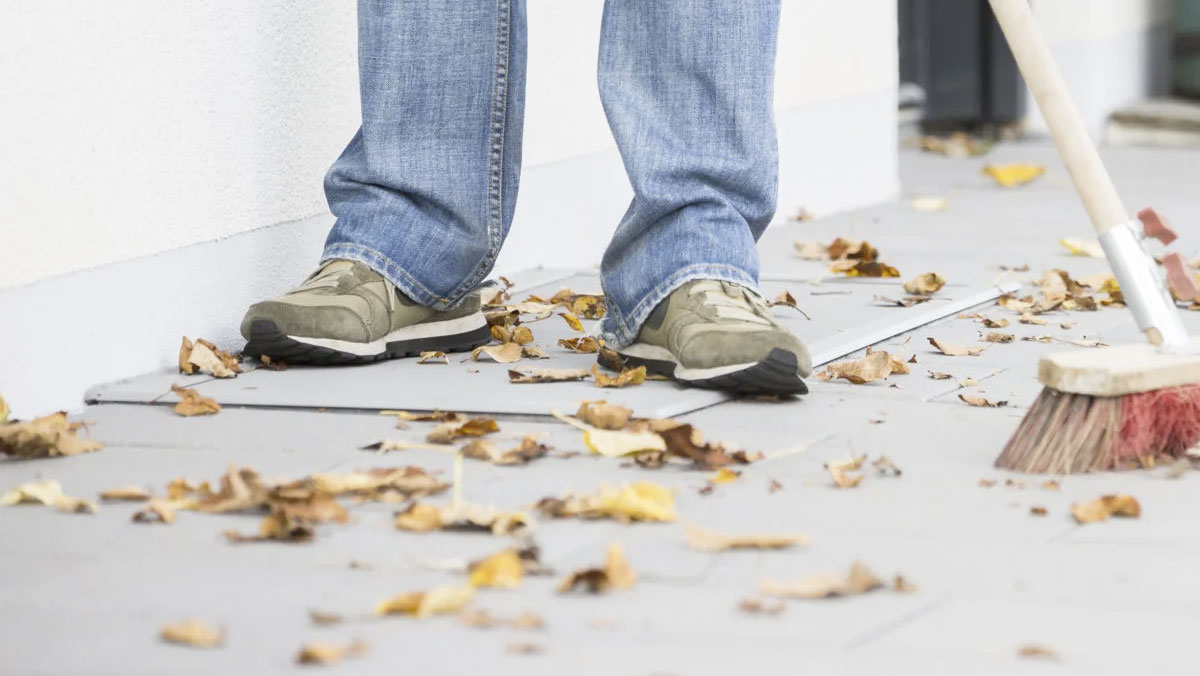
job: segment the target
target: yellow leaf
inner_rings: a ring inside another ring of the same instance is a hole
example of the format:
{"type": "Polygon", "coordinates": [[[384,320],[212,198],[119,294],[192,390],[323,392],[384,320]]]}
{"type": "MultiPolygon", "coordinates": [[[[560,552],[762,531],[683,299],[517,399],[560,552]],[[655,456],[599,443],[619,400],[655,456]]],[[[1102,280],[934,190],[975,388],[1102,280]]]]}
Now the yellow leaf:
{"type": "Polygon", "coordinates": [[[581,333],[585,331],[585,330],[580,321],[574,314],[568,313],[563,313],[562,316],[570,328],[581,333]]]}
{"type": "Polygon", "coordinates": [[[883,587],[883,581],[874,575],[866,566],[859,562],[855,562],[847,574],[822,574],[810,576],[793,582],[781,584],[768,580],[763,580],[760,584],[760,590],[764,595],[787,598],[815,599],[862,594],[883,587]]]}
{"type": "Polygon", "coordinates": [[[396,514],[394,524],[397,529],[413,532],[428,532],[440,529],[442,525],[440,509],[431,505],[414,503],[405,510],[396,514]]]}
{"type": "Polygon", "coordinates": [[[619,544],[613,543],[608,550],[602,567],[579,570],[572,573],[561,582],[558,591],[563,594],[581,586],[591,593],[603,593],[616,589],[628,589],[636,582],[637,576],[624,554],[623,549],[619,544]]]}
{"type": "Polygon", "coordinates": [[[641,384],[646,381],[647,373],[645,365],[623,370],[616,376],[610,376],[599,371],[597,367],[593,364],[591,371],[596,383],[599,387],[610,388],[616,388],[641,384]]]}
{"type": "Polygon", "coordinates": [[[375,613],[381,615],[401,614],[424,618],[439,614],[447,614],[459,611],[471,601],[476,589],[468,584],[438,587],[425,591],[408,593],[384,601],[376,606],[375,613]]]}
{"type": "Polygon", "coordinates": [[[725,535],[697,527],[687,526],[684,531],[690,548],[700,551],[722,551],[740,549],[781,549],[807,545],[809,540],[805,535],[768,535],[764,534],[750,535],[725,535]]]}
{"type": "Polygon", "coordinates": [[[519,586],[522,580],[524,572],[524,567],[516,550],[512,549],[506,549],[482,560],[472,563],[468,569],[468,584],[474,587],[487,587],[514,588],[519,586]]]}
{"type": "Polygon", "coordinates": [[[653,432],[631,432],[612,430],[591,429],[584,432],[584,442],[588,449],[595,453],[612,458],[644,451],[665,451],[667,447],[665,442],[661,436],[653,432]]]}
{"type": "Polygon", "coordinates": [[[1092,501],[1072,505],[1071,513],[1078,524],[1092,523],[1106,520],[1113,516],[1135,518],[1140,517],[1141,510],[1139,502],[1133,496],[1121,494],[1123,495],[1105,495],[1092,501]]]}
{"type": "Polygon", "coordinates": [[[61,486],[56,480],[42,480],[22,484],[0,496],[0,505],[9,506],[23,504],[41,504],[54,507],[63,512],[70,513],[88,513],[93,514],[98,511],[98,507],[91,501],[69,497],[63,494],[61,486]]]}
{"type": "Polygon", "coordinates": [[[1064,247],[1073,255],[1085,257],[1100,258],[1105,258],[1105,254],[1098,240],[1094,239],[1086,239],[1066,237],[1059,240],[1060,245],[1064,247]]]}
{"type": "Polygon", "coordinates": [[[597,507],[600,511],[613,516],[630,520],[674,522],[676,515],[672,494],[667,489],[656,483],[647,481],[640,481],[626,485],[614,492],[601,492],[597,507]]]}
{"type": "Polygon", "coordinates": [[[574,338],[558,339],[558,345],[572,352],[579,353],[596,353],[599,349],[600,344],[597,338],[590,336],[583,336],[574,338]]]}
{"type": "Polygon", "coordinates": [[[70,456],[95,451],[103,447],[100,443],[77,436],[75,432],[84,424],[68,422],[66,412],[58,412],[26,422],[11,422],[0,426],[0,453],[24,459],[48,457],[70,456]]]}
{"type": "Polygon", "coordinates": [[[734,471],[727,468],[720,468],[716,473],[716,474],[709,478],[709,482],[713,484],[721,484],[730,483],[736,480],[741,476],[741,472],[734,471]]]}
{"type": "Polygon", "coordinates": [[[212,648],[219,647],[223,641],[223,633],[218,629],[200,620],[191,619],[166,625],[160,631],[160,638],[166,642],[201,648],[212,648]]]}
{"type": "Polygon", "coordinates": [[[989,176],[999,185],[1009,188],[1026,184],[1036,179],[1045,172],[1045,166],[1025,163],[1011,163],[999,165],[988,165],[984,167],[983,173],[989,176]]]}
{"type": "Polygon", "coordinates": [[[347,657],[355,657],[366,653],[369,649],[369,645],[358,640],[346,645],[319,641],[308,643],[302,646],[296,658],[296,662],[300,664],[321,664],[328,665],[335,664],[347,657]]]}
{"type": "Polygon", "coordinates": [[[449,359],[445,353],[440,351],[422,351],[417,361],[418,364],[450,364],[449,359]]]}
{"type": "Polygon", "coordinates": [[[214,414],[218,413],[221,407],[214,399],[201,396],[196,390],[189,388],[182,388],[172,383],[170,390],[180,397],[181,401],[174,406],[174,412],[185,417],[214,414]]]}

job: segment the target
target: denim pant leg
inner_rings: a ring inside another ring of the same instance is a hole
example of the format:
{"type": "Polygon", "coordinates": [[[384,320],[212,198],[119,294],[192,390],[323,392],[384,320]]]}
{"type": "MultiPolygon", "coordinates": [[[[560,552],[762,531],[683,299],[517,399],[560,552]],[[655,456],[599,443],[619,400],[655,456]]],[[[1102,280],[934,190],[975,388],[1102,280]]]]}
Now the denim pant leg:
{"type": "Polygon", "coordinates": [[[755,287],[759,270],[755,243],[774,215],[777,189],[777,151],[773,115],[773,79],[780,0],[700,0],[657,2],[642,0],[607,0],[604,11],[598,73],[601,99],[635,194],[603,258],[601,272],[609,310],[603,328],[605,340],[618,347],[630,343],[653,308],[676,288],[694,279],[717,279],[755,287]]]}
{"type": "Polygon", "coordinates": [[[325,177],[326,200],[337,220],[327,240],[322,259],[354,259],[370,266],[419,303],[443,309],[456,305],[490,271],[511,222],[519,181],[526,52],[524,0],[360,0],[358,4],[359,57],[362,126],[325,177]]]}

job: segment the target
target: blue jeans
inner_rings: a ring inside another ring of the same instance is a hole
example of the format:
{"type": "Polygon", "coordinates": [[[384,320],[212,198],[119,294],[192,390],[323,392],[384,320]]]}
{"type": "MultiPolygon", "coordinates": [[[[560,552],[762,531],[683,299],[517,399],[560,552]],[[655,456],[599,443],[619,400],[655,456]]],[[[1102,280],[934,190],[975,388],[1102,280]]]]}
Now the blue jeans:
{"type": "MultiPolygon", "coordinates": [[[[511,223],[519,183],[526,55],[524,0],[360,0],[358,6],[362,126],[326,176],[326,196],[336,220],[322,257],[358,260],[377,270],[417,302],[444,310],[462,301],[490,272],[511,223]]],[[[779,0],[606,0],[597,75],[601,99],[635,194],[602,260],[601,275],[609,310],[601,332],[614,347],[631,343],[651,310],[677,287],[696,279],[719,279],[755,288],[759,268],[755,243],[774,215],[777,187],[777,154],[772,105],[779,0]]]]}

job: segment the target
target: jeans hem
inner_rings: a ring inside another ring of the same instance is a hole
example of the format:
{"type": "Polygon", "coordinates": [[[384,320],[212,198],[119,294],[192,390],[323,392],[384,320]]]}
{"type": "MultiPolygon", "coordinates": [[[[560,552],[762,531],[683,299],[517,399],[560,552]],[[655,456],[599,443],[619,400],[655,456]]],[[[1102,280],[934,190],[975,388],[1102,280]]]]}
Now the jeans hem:
{"type": "Polygon", "coordinates": [[[358,244],[344,242],[325,247],[321,260],[322,264],[333,259],[344,259],[362,263],[383,276],[407,296],[419,304],[441,310],[450,309],[465,297],[466,292],[459,298],[446,298],[433,293],[388,257],[377,250],[358,244]]]}
{"type": "Polygon", "coordinates": [[[705,280],[723,281],[757,289],[757,283],[753,275],[738,267],[729,264],[702,263],[689,265],[678,270],[657,285],[638,302],[627,316],[611,303],[601,336],[607,346],[617,348],[624,347],[634,342],[642,325],[656,307],[678,288],[692,281],[705,280]]]}

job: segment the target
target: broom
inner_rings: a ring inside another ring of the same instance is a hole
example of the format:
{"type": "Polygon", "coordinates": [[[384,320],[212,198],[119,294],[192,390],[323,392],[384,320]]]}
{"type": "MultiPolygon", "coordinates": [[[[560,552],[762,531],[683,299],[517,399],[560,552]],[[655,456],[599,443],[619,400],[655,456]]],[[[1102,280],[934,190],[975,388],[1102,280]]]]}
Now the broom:
{"type": "Polygon", "coordinates": [[[1044,388],[995,463],[998,468],[1025,472],[1062,474],[1149,465],[1165,457],[1179,457],[1200,439],[1200,343],[1190,340],[1168,288],[1168,280],[1178,296],[1190,300],[1199,292],[1179,253],[1165,256],[1166,278],[1142,243],[1149,236],[1168,244],[1177,236],[1157,213],[1147,208],[1131,219],[1124,207],[1037,28],[1027,0],[989,0],[1025,80],[1031,90],[1084,205],[1130,310],[1149,343],[1052,354],[1040,359],[1038,377],[1044,388]]]}

